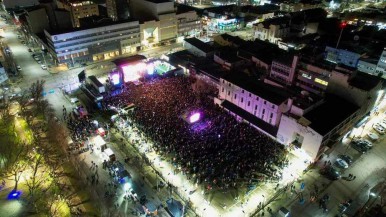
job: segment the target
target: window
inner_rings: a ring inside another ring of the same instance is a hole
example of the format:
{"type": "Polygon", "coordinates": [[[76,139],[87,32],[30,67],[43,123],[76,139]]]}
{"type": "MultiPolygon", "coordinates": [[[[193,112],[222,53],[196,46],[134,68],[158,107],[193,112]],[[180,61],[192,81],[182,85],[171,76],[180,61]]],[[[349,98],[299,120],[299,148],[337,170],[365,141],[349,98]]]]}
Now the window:
{"type": "Polygon", "coordinates": [[[237,94],[235,94],[234,97],[235,100],[237,98],[237,94]]]}
{"type": "Polygon", "coordinates": [[[231,83],[229,83],[229,87],[231,87],[231,83]]]}
{"type": "Polygon", "coordinates": [[[309,79],[313,78],[312,77],[312,76],[305,73],[302,73],[302,77],[309,79]]]}
{"type": "Polygon", "coordinates": [[[275,109],[275,105],[272,105],[272,109],[275,109]]]}
{"type": "Polygon", "coordinates": [[[259,99],[259,97],[256,97],[257,102],[259,99]]]}
{"type": "Polygon", "coordinates": [[[248,106],[250,106],[250,101],[248,101],[248,106]]]}
{"type": "Polygon", "coordinates": [[[241,103],[243,103],[243,96],[241,99],[241,103]]]}
{"type": "Polygon", "coordinates": [[[222,89],[222,92],[224,92],[224,86],[222,89]]]}
{"type": "Polygon", "coordinates": [[[273,113],[271,113],[270,116],[271,120],[273,117],[273,113]]]}
{"type": "Polygon", "coordinates": [[[256,104],[255,106],[255,110],[257,110],[258,106],[256,104]]]}
{"type": "Polygon", "coordinates": [[[266,105],[267,101],[265,99],[264,101],[264,105],[266,105]]]}
{"type": "Polygon", "coordinates": [[[329,85],[328,84],[328,82],[320,79],[319,78],[315,78],[315,82],[316,82],[325,86],[329,85]]]}
{"type": "Polygon", "coordinates": [[[265,113],[265,109],[262,110],[262,115],[266,114],[265,113]]]}
{"type": "Polygon", "coordinates": [[[244,90],[242,90],[242,93],[244,93],[244,90]]]}
{"type": "Polygon", "coordinates": [[[230,95],[230,91],[228,91],[228,97],[230,95]]]}
{"type": "Polygon", "coordinates": [[[251,97],[251,93],[249,93],[249,97],[251,97]]]}

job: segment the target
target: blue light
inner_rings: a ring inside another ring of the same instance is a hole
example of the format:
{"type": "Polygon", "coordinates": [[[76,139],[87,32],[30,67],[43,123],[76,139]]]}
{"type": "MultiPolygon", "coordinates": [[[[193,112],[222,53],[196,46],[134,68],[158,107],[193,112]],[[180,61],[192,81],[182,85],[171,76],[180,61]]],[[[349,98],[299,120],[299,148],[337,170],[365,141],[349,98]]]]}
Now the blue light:
{"type": "Polygon", "coordinates": [[[17,191],[13,190],[14,191],[11,191],[8,195],[7,199],[10,200],[14,200],[19,199],[22,193],[21,191],[17,191]]]}

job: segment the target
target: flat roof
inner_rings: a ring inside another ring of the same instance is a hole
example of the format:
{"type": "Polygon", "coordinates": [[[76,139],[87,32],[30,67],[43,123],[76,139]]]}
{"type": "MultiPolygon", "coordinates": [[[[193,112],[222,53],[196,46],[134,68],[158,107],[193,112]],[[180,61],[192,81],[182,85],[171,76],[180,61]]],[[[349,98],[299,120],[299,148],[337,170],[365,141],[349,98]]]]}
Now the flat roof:
{"type": "Polygon", "coordinates": [[[319,106],[304,115],[304,117],[312,123],[308,126],[317,132],[321,135],[324,136],[349,117],[359,109],[359,107],[337,96],[333,95],[326,95],[326,101],[319,106]]]}
{"type": "MultiPolygon", "coordinates": [[[[108,18],[104,18],[97,21],[92,25],[94,26],[88,26],[77,28],[59,29],[54,30],[50,29],[46,29],[47,32],[51,35],[55,35],[68,33],[85,30],[90,29],[92,29],[100,27],[116,25],[124,23],[129,23],[138,20],[126,19],[127,20],[112,21],[112,20],[108,18]]],[[[94,16],[97,17],[99,16],[94,16]]]]}
{"type": "Polygon", "coordinates": [[[276,105],[279,105],[287,100],[290,96],[286,90],[281,88],[270,85],[257,80],[252,79],[246,75],[242,72],[232,72],[222,76],[223,79],[244,89],[276,105]]]}
{"type": "Polygon", "coordinates": [[[112,62],[118,66],[119,66],[131,63],[140,61],[148,59],[145,56],[141,55],[134,55],[132,56],[119,58],[112,61],[112,62]]]}
{"type": "Polygon", "coordinates": [[[210,45],[209,44],[202,41],[194,37],[192,38],[188,38],[183,40],[185,41],[197,48],[201,50],[206,53],[208,53],[214,51],[214,48],[210,45]]]}
{"type": "Polygon", "coordinates": [[[226,100],[224,100],[221,105],[225,108],[249,122],[259,128],[273,136],[276,137],[277,131],[278,133],[278,128],[269,124],[250,113],[241,108],[234,104],[226,100]]]}
{"type": "Polygon", "coordinates": [[[348,81],[350,85],[363,90],[368,91],[369,91],[376,87],[381,82],[381,78],[376,76],[361,72],[357,71],[348,81]]]}

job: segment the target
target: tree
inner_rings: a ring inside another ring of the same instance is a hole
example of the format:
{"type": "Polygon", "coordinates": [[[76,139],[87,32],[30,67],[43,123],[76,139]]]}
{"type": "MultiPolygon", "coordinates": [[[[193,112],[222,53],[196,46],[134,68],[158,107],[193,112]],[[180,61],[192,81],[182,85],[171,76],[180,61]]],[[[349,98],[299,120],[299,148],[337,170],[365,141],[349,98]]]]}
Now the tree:
{"type": "Polygon", "coordinates": [[[33,98],[35,102],[39,102],[43,99],[43,95],[45,80],[37,80],[36,82],[32,83],[29,89],[32,98],[33,98]]]}
{"type": "Polygon", "coordinates": [[[4,169],[0,175],[0,176],[10,179],[8,180],[13,180],[15,183],[14,190],[18,190],[18,184],[22,176],[28,165],[28,155],[30,148],[30,146],[25,142],[18,142],[15,144],[8,145],[8,146],[4,151],[3,149],[3,154],[6,158],[5,162],[4,163],[4,169]]]}

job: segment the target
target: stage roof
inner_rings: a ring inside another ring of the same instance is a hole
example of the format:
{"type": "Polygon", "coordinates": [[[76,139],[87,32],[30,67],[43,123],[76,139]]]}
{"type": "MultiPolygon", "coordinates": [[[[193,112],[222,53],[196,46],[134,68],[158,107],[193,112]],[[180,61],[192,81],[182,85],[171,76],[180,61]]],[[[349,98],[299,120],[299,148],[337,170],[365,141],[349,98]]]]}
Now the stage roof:
{"type": "Polygon", "coordinates": [[[148,59],[145,56],[141,55],[132,55],[134,56],[125,57],[113,60],[112,62],[116,64],[118,66],[124,65],[127,64],[136,62],[148,59]]]}

